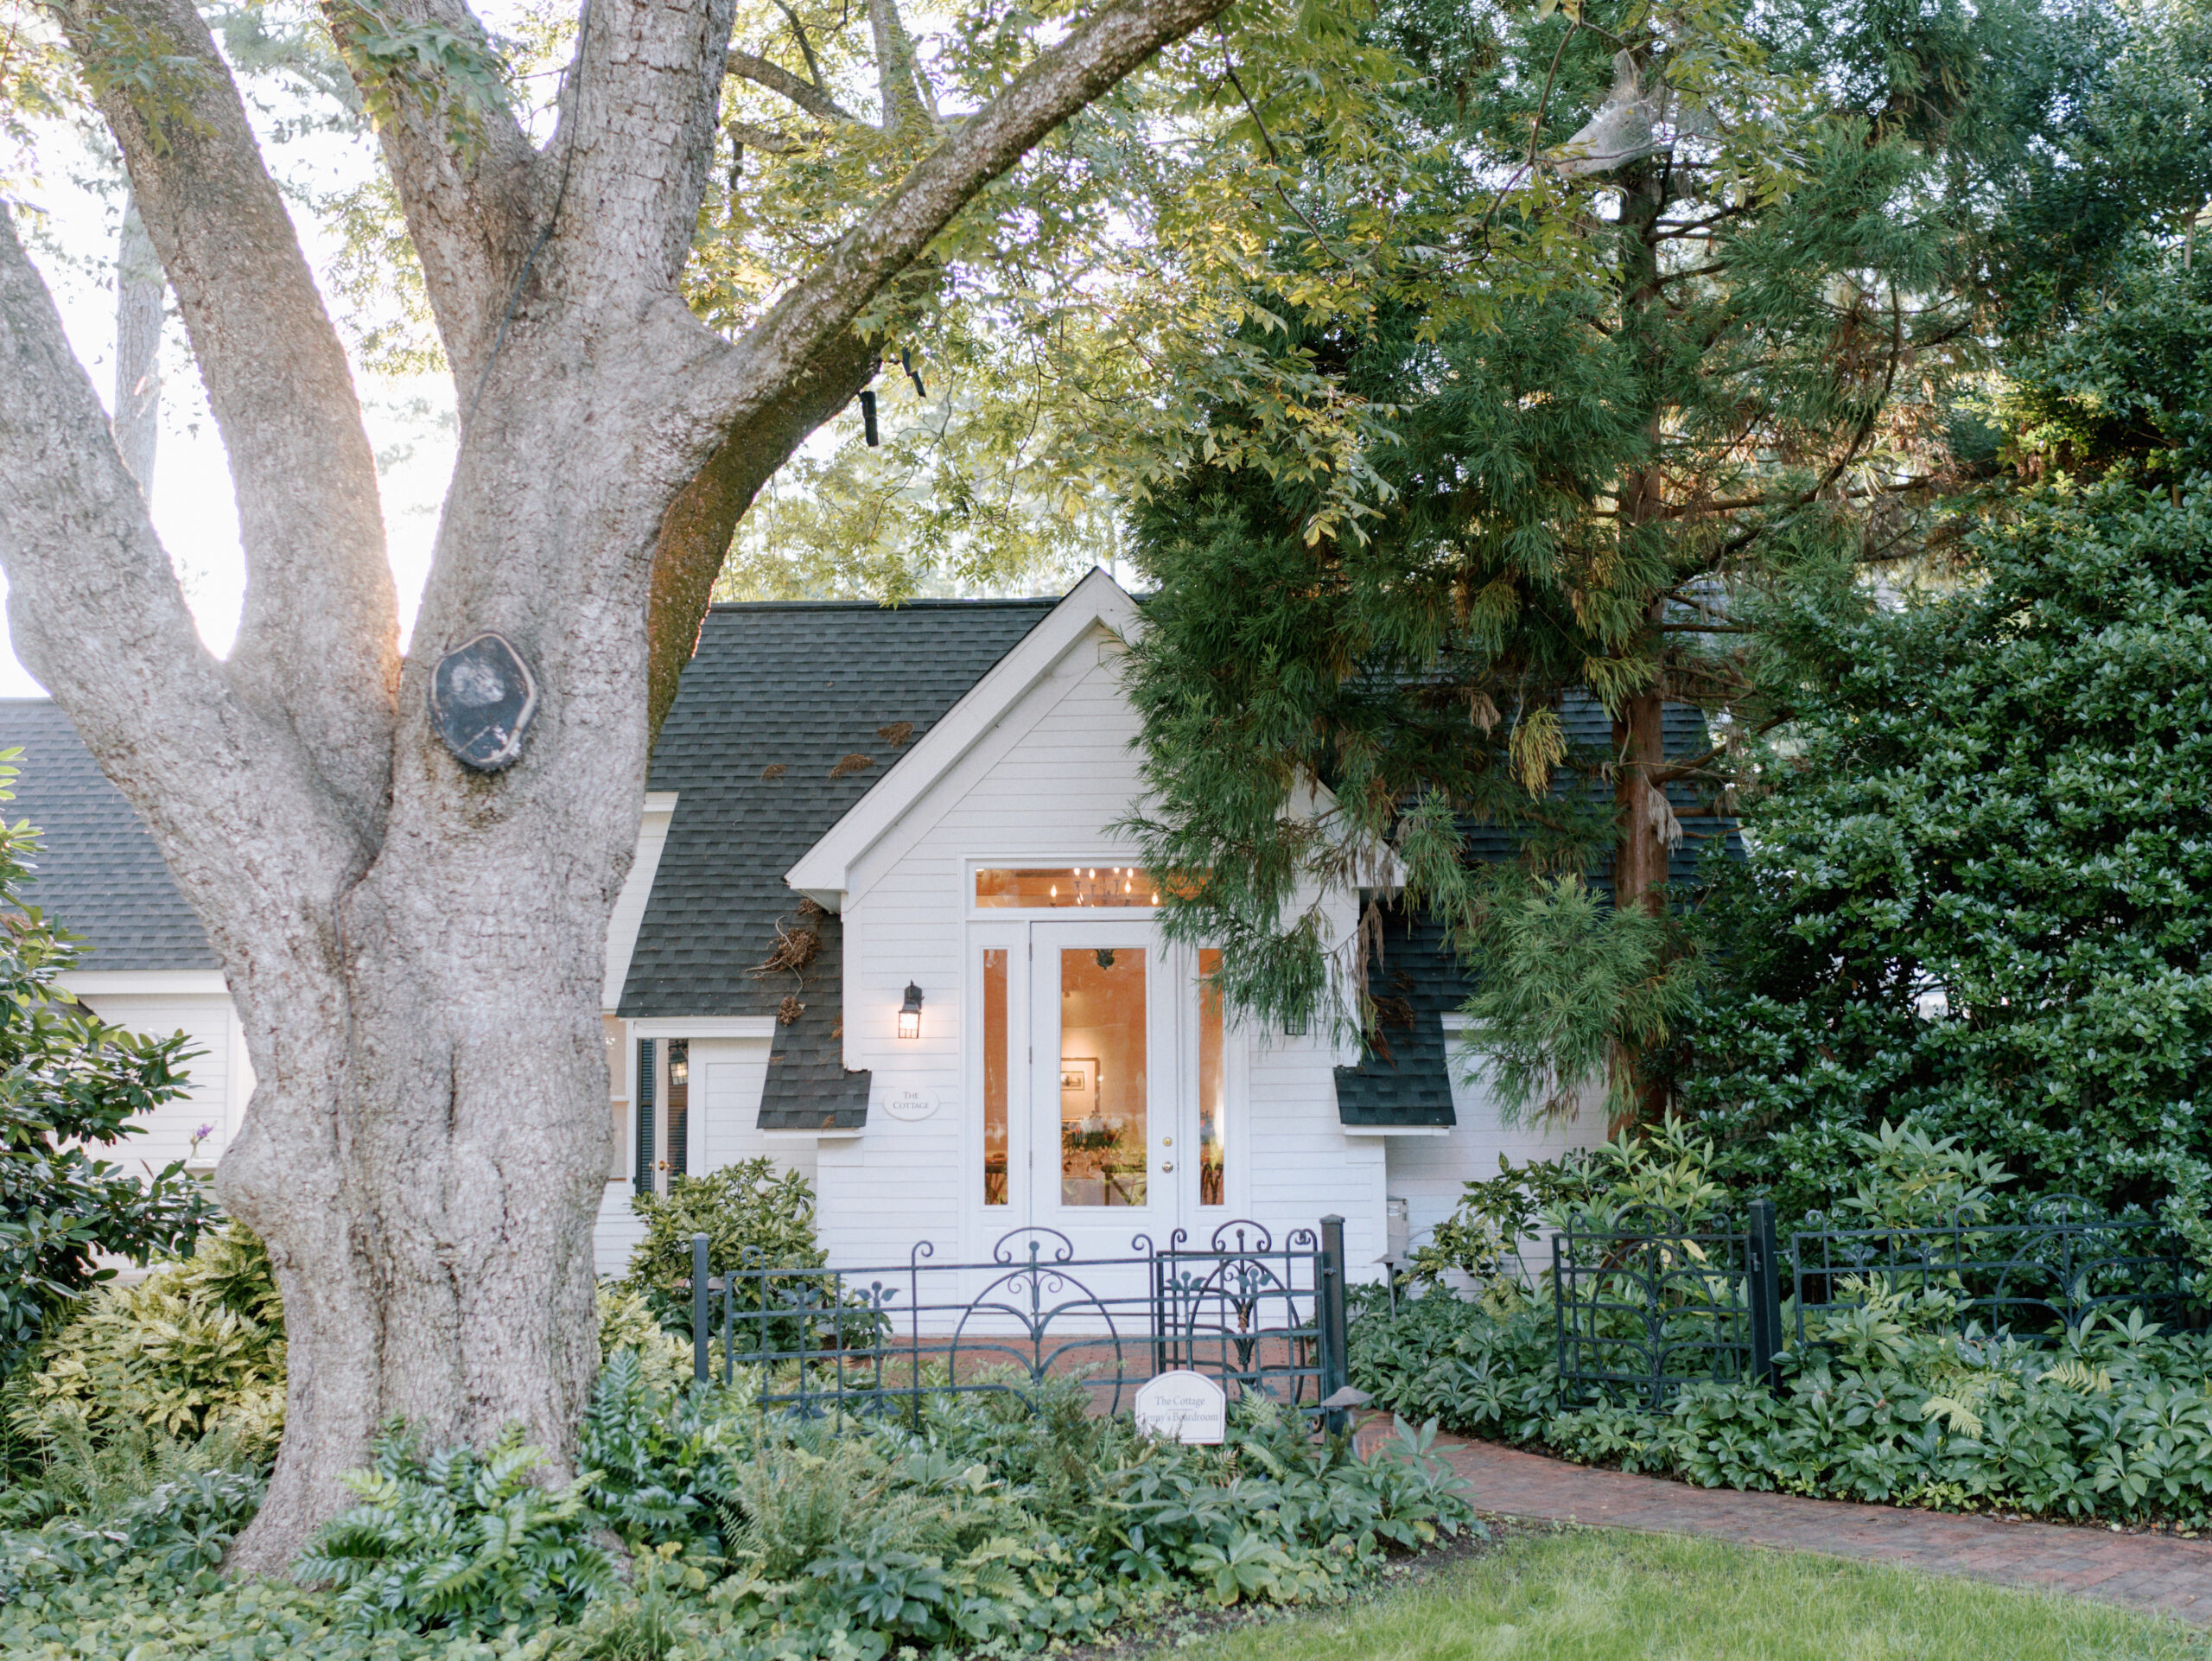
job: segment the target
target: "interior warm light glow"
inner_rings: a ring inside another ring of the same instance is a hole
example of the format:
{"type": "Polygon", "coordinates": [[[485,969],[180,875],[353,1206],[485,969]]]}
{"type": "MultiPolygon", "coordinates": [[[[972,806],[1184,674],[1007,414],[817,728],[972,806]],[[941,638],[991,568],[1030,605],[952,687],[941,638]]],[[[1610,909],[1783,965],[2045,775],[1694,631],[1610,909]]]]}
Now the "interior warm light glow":
{"type": "Polygon", "coordinates": [[[980,907],[1043,909],[1072,907],[1097,909],[1159,903],[1146,897],[1163,888],[1139,868],[1064,867],[1060,868],[980,868],[975,873],[974,902],[980,907]]]}

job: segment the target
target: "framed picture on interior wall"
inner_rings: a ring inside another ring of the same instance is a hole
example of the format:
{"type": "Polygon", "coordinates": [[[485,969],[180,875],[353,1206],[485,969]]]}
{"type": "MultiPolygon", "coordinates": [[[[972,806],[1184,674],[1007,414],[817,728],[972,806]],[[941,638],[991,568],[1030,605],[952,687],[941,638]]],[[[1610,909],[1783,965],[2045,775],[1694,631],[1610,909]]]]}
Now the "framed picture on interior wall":
{"type": "Polygon", "coordinates": [[[1099,1062],[1096,1058],[1063,1057],[1060,1065],[1063,1118],[1090,1117],[1097,1112],[1099,1087],[1099,1062]]]}

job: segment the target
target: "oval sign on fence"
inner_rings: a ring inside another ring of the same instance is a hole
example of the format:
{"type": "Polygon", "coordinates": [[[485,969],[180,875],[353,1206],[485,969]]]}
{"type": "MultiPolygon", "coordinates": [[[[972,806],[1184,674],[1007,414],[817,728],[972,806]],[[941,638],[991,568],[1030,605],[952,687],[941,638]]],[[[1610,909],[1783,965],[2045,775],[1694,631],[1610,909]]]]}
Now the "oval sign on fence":
{"type": "Polygon", "coordinates": [[[1226,1397],[1221,1384],[1202,1374],[1187,1369],[1163,1372],[1145,1383],[1136,1392],[1135,1411],[1137,1428],[1147,1434],[1189,1444],[1219,1444],[1225,1440],[1226,1397]]]}

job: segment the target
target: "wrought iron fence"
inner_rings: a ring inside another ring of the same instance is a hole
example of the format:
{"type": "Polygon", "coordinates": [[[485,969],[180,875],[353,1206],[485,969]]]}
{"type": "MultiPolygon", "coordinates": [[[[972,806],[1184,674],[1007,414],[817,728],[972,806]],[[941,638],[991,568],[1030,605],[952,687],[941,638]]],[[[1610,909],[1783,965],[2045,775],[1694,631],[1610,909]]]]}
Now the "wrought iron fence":
{"type": "Polygon", "coordinates": [[[1639,1207],[1597,1222],[1573,1218],[1553,1239],[1557,1357],[1562,1403],[1630,1401],[1662,1410],[1687,1382],[1770,1379],[1776,1355],[1816,1340],[1820,1319],[1880,1299],[1916,1299],[1915,1319],[1965,1330],[1971,1323],[2035,1340],[2076,1328],[2100,1311],[2140,1310],[2170,1327],[2203,1326],[2208,1310],[2193,1291],[2196,1271],[2181,1243],[2146,1217],[2106,1217],[2076,1196],[2041,1201],[2022,1223],[1989,1224],[1956,1217],[1948,1224],[1913,1228],[1801,1229],[1779,1236],[1770,1201],[1751,1201],[1742,1219],[1691,1222],[1660,1207],[1639,1207]]]}
{"type": "Polygon", "coordinates": [[[2101,1309],[2138,1309],[2171,1327],[2200,1324],[2204,1312],[2190,1292],[2196,1272],[2182,1244],[2149,1217],[2107,1217],[2080,1196],[2059,1195],[2037,1201],[2021,1224],[1991,1224],[1955,1217],[1948,1224],[1923,1227],[1803,1230],[1792,1233],[1788,1261],[1796,1340],[1805,1342],[1808,1320],[1864,1305],[1873,1296],[1945,1295],[1956,1309],[1955,1320],[2031,1335],[2076,1327],[2101,1309]]]}
{"type": "Polygon", "coordinates": [[[1553,1276],[1558,1363],[1563,1403],[1635,1402],[1651,1408],[1664,1407],[1682,1383],[1694,1378],[1728,1382],[1764,1371],[1773,1346],[1758,1341],[1771,1330],[1764,1311],[1752,1302],[1764,1276],[1752,1231],[1691,1223],[1662,1206],[1639,1205],[1595,1225],[1572,1217],[1553,1239],[1553,1276]]]}
{"type": "Polygon", "coordinates": [[[1030,1226],[1003,1235],[983,1263],[939,1263],[930,1242],[915,1244],[905,1263],[883,1268],[830,1268],[750,1263],[720,1276],[710,1273],[706,1236],[693,1237],[692,1324],[695,1376],[733,1380],[740,1368],[754,1369],[762,1403],[808,1414],[918,1411],[924,1397],[940,1393],[1006,1392],[1028,1399],[1049,1378],[1074,1379],[1097,1412],[1126,1410],[1141,1382],[1171,1368],[1210,1373],[1231,1394],[1256,1394],[1324,1416],[1332,1429],[1342,1429],[1342,1405],[1322,1407],[1347,1384],[1343,1219],[1332,1216],[1282,1237],[1249,1219],[1223,1224],[1199,1245],[1179,1229],[1161,1245],[1140,1233],[1127,1255],[1084,1258],[1066,1234],[1030,1226]]]}

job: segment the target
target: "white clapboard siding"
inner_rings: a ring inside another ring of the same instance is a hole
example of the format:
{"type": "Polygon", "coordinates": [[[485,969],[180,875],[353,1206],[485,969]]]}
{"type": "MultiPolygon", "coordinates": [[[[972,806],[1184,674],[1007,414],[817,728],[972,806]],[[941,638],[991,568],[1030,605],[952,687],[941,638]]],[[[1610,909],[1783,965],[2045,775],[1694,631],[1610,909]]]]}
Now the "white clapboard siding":
{"type": "MultiPolygon", "coordinates": [[[[901,1264],[918,1239],[932,1243],[939,1261],[979,1261],[1014,1219],[985,1209],[969,1110],[973,1070],[963,1053],[964,1002],[974,983],[967,881],[971,862],[1123,863],[1135,850],[1109,830],[1139,802],[1138,719],[1119,684],[1120,653],[1102,629],[1082,640],[855,865],[844,910],[847,1065],[873,1069],[876,1104],[861,1139],[823,1144],[818,1160],[827,1246],[840,1264],[901,1264]],[[925,1091],[940,1104],[928,1118],[891,1120],[880,1104],[890,1089],[925,1091]],[[910,980],[924,990],[923,1036],[912,1041],[895,1038],[895,1015],[910,980]]],[[[1322,1039],[1277,1038],[1268,1044],[1232,1028],[1229,1205],[1181,1218],[1189,1236],[1202,1240],[1233,1216],[1258,1220],[1276,1236],[1343,1214],[1354,1271],[1380,1253],[1386,1155],[1379,1145],[1345,1137],[1337,1118],[1331,1048],[1322,1039]]]]}
{"type": "MultiPolygon", "coordinates": [[[[1543,1124],[1505,1125],[1498,1104],[1479,1075],[1470,1079],[1461,1053],[1465,1028],[1457,1021],[1446,1020],[1456,1127],[1445,1136],[1377,1138],[1389,1148],[1388,1194],[1408,1200],[1411,1243],[1417,1247],[1457,1207],[1465,1183],[1497,1179],[1501,1155],[1514,1167],[1556,1157],[1571,1149],[1597,1146],[1607,1138],[1601,1090],[1591,1093],[1571,1119],[1543,1124]]],[[[1526,1248],[1533,1268],[1548,1263],[1548,1248],[1526,1248]]]]}
{"type": "MultiPolygon", "coordinates": [[[[1381,1255],[1385,1155],[1374,1138],[1348,1138],[1343,1131],[1334,1096],[1334,1059],[1326,1041],[1319,1037],[1273,1035],[1264,1042],[1252,1040],[1245,1117],[1247,1213],[1274,1232],[1278,1245],[1288,1229],[1318,1229],[1320,1219],[1332,1213],[1344,1218],[1347,1271],[1354,1282],[1376,1278],[1382,1271],[1371,1266],[1381,1255]]],[[[1228,1157],[1235,1162],[1238,1153],[1232,1144],[1228,1157]]]]}
{"type": "Polygon", "coordinates": [[[848,1065],[873,1069],[877,1103],[889,1087],[930,1091],[941,1104],[930,1118],[902,1123],[874,1108],[864,1137],[822,1146],[818,1160],[826,1244],[839,1263],[901,1264],[918,1239],[931,1242],[941,1262],[984,1255],[1000,1228],[981,1204],[981,1171],[969,1169],[963,1053],[968,862],[976,859],[1083,858],[1117,863],[1134,850],[1106,832],[1138,797],[1135,715],[1118,686],[1119,656],[1103,628],[1078,641],[976,748],[919,799],[885,841],[856,864],[844,912],[844,1021],[848,1065]],[[894,1020],[909,980],[925,994],[920,1039],[897,1040],[894,1020]]]}
{"type": "Polygon", "coordinates": [[[690,1043],[694,1111],[701,1115],[696,1168],[703,1173],[766,1155],[779,1169],[795,1169],[811,1182],[815,1176],[814,1145],[811,1140],[764,1133],[757,1127],[771,1045],[768,1041],[694,1040],[690,1043]]]}
{"type": "Polygon", "coordinates": [[[105,1156],[133,1168],[141,1162],[156,1171],[173,1161],[188,1160],[194,1168],[211,1167],[219,1158],[241,1121],[251,1084],[250,1068],[245,1065],[234,1008],[226,993],[124,994],[103,991],[83,1001],[102,1020],[156,1038],[184,1032],[188,1049],[201,1052],[182,1064],[188,1080],[186,1095],[137,1118],[145,1133],[130,1136],[105,1156]],[[213,1128],[194,1153],[192,1136],[202,1125],[213,1128]]]}
{"type": "Polygon", "coordinates": [[[626,1273],[631,1253],[645,1232],[645,1224],[632,1207],[634,1189],[629,1178],[608,1181],[604,1190],[594,1228],[594,1241],[595,1271],[601,1277],[618,1277],[626,1273]]]}

